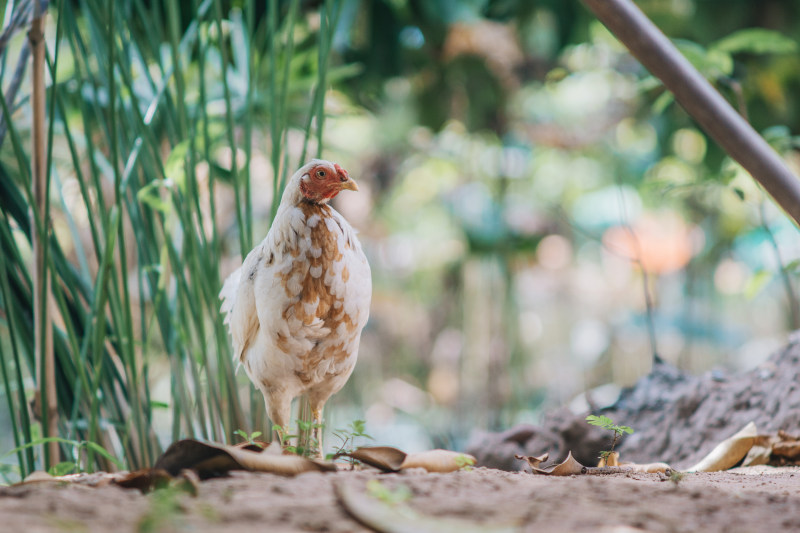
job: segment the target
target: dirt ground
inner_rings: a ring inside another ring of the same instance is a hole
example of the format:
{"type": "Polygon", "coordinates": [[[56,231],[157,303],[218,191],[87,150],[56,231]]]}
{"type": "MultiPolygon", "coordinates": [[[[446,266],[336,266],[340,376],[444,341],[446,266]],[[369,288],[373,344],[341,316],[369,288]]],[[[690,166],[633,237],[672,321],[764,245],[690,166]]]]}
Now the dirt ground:
{"type": "Polygon", "coordinates": [[[200,482],[195,496],[169,489],[143,495],[137,490],[108,485],[98,488],[77,484],[42,482],[0,488],[0,532],[89,532],[256,531],[288,532],[293,531],[345,532],[372,531],[351,517],[342,504],[343,493],[355,495],[362,505],[383,514],[384,531],[459,531],[614,532],[650,531],[665,532],[723,532],[800,531],[800,467],[752,467],[740,472],[685,474],[677,484],[663,474],[588,475],[558,478],[483,468],[446,474],[433,474],[412,471],[402,474],[380,474],[375,471],[301,474],[291,479],[263,473],[235,472],[229,477],[200,482]],[[379,493],[398,494],[403,484],[409,497],[397,504],[379,493]],[[372,478],[380,481],[378,492],[374,481],[369,491],[366,485],[372,478]]]}

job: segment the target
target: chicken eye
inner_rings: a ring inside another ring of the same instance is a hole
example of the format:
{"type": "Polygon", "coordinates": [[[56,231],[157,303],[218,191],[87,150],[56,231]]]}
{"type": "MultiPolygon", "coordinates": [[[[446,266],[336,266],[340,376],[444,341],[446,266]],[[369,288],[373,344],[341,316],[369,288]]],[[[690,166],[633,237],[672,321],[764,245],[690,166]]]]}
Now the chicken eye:
{"type": "Polygon", "coordinates": [[[316,174],[316,177],[321,179],[325,177],[326,176],[326,172],[323,170],[317,170],[315,174],[316,174]]]}

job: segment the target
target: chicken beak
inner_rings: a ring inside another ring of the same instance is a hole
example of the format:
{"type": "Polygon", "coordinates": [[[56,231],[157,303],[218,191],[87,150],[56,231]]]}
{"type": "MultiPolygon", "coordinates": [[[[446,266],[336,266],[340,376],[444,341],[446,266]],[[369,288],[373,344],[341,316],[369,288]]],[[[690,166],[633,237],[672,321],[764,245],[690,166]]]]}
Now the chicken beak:
{"type": "Polygon", "coordinates": [[[353,179],[348,177],[345,181],[340,183],[340,190],[345,190],[358,191],[358,187],[356,183],[353,179]]]}

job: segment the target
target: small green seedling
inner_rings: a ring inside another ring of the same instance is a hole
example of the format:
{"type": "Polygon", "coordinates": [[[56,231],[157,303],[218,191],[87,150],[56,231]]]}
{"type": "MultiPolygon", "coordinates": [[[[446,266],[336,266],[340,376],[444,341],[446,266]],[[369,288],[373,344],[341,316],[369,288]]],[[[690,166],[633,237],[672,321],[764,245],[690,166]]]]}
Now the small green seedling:
{"type": "Polygon", "coordinates": [[[262,431],[257,431],[253,432],[249,435],[243,430],[239,429],[234,432],[234,435],[238,436],[245,442],[250,445],[254,445],[263,448],[263,445],[260,443],[254,440],[262,436],[262,431]]]}
{"type": "Polygon", "coordinates": [[[306,437],[305,441],[301,442],[299,436],[295,434],[287,434],[284,428],[276,424],[272,426],[272,430],[276,433],[283,450],[293,454],[305,457],[315,457],[319,446],[317,440],[310,436],[313,429],[323,428],[322,424],[298,420],[298,425],[299,433],[304,433],[306,437]],[[296,445],[287,444],[293,440],[296,442],[296,445]]]}
{"type": "Polygon", "coordinates": [[[614,452],[614,447],[623,434],[631,434],[635,431],[631,427],[618,425],[611,419],[602,415],[601,416],[590,415],[585,418],[589,424],[603,428],[614,432],[614,436],[612,442],[610,450],[600,452],[601,458],[605,460],[614,452]]]}
{"type": "MultiPolygon", "coordinates": [[[[365,420],[353,420],[346,428],[335,430],[332,434],[340,439],[341,443],[335,453],[326,455],[328,460],[333,459],[341,455],[353,452],[355,448],[355,439],[360,438],[374,440],[372,436],[368,435],[365,431],[365,420]]],[[[355,462],[351,457],[350,461],[352,466],[355,462]]]]}
{"type": "Polygon", "coordinates": [[[670,472],[669,476],[669,480],[677,487],[683,478],[684,477],[684,473],[680,471],[672,469],[670,472]]]}

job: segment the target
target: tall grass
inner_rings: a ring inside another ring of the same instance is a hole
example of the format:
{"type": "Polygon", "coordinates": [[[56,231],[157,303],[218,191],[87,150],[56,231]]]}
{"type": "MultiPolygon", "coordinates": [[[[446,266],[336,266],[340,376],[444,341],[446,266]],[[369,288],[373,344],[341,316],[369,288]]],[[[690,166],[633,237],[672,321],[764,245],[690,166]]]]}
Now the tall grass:
{"type": "MultiPolygon", "coordinates": [[[[47,87],[49,203],[44,211],[34,209],[30,172],[32,148],[24,112],[7,108],[4,93],[0,100],[10,130],[0,153],[0,368],[3,401],[9,410],[20,476],[53,464],[56,458],[43,459],[34,443],[58,436],[61,457],[75,463],[75,454],[85,453],[89,468],[113,468],[113,463],[93,446],[71,446],[77,442],[97,443],[131,469],[152,464],[166,440],[188,436],[228,441],[236,429],[266,428],[261,399],[240,394],[252,388],[238,384],[219,307],[220,266],[226,256],[249,252],[254,240],[254,219],[273,213],[287,176],[297,161],[290,161],[288,130],[299,129],[308,143],[314,122],[321,128],[331,46],[340,3],[330,0],[320,6],[320,31],[313,30],[299,0],[269,1],[262,17],[250,2],[243,11],[227,10],[221,0],[158,3],[141,0],[80,0],[55,2],[50,8],[46,58],[49,83],[47,87]],[[52,280],[53,305],[44,323],[53,331],[59,435],[48,435],[28,403],[40,386],[34,356],[33,281],[29,271],[32,238],[36,235],[45,243],[45,270],[52,280]],[[254,211],[251,161],[258,152],[273,166],[272,210],[262,214],[254,211]],[[226,217],[217,194],[232,191],[233,217],[226,217]],[[169,394],[159,396],[152,388],[167,369],[169,394]],[[159,435],[158,421],[169,420],[168,435],[159,435]]],[[[317,151],[321,146],[321,132],[317,131],[317,151]]]]}

